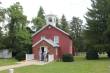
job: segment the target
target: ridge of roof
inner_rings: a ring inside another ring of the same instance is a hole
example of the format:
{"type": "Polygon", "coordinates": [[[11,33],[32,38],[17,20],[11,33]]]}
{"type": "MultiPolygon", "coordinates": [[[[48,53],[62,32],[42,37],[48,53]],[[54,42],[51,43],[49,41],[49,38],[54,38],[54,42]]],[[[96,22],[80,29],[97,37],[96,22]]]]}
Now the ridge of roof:
{"type": "Polygon", "coordinates": [[[55,28],[69,36],[71,35],[66,32],[55,26],[53,26],[49,24],[47,25],[46,25],[36,32],[32,35],[32,37],[39,33],[40,32],[45,28],[48,26],[51,26],[55,28]]]}

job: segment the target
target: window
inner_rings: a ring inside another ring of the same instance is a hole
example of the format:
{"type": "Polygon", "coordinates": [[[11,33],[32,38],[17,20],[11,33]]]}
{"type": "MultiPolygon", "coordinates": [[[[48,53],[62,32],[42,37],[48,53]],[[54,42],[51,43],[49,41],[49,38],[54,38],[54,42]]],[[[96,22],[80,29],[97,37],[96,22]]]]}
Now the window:
{"type": "Polygon", "coordinates": [[[45,36],[41,36],[41,39],[45,39],[46,37],[45,36]]]}
{"type": "Polygon", "coordinates": [[[59,36],[54,36],[54,43],[58,44],[59,42],[59,36]]]}
{"type": "Polygon", "coordinates": [[[49,22],[52,22],[52,18],[49,18],[49,22]]]}

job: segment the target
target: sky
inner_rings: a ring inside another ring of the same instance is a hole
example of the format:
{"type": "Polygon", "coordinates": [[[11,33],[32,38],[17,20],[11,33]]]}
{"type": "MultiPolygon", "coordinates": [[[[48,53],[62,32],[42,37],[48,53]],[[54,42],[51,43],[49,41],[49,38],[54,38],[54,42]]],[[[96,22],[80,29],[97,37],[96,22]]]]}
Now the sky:
{"type": "Polygon", "coordinates": [[[73,16],[80,17],[85,23],[84,16],[88,10],[86,9],[91,7],[91,1],[89,0],[0,0],[2,3],[2,5],[1,6],[5,8],[9,7],[11,5],[16,2],[21,2],[19,3],[23,6],[24,14],[27,15],[28,19],[29,20],[30,20],[34,17],[37,16],[37,12],[38,12],[40,6],[42,6],[44,10],[46,15],[50,14],[54,14],[55,15],[59,18],[61,18],[61,17],[63,13],[65,15],[67,20],[69,21],[71,20],[73,16]]]}

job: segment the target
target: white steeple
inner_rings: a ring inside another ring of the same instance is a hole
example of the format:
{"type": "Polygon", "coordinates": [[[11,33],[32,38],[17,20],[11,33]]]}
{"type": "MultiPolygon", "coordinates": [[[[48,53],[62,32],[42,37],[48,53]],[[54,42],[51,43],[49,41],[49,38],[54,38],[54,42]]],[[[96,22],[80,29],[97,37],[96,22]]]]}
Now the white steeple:
{"type": "Polygon", "coordinates": [[[56,26],[56,16],[52,14],[48,14],[50,15],[46,15],[46,24],[47,24],[51,25],[56,26]]]}

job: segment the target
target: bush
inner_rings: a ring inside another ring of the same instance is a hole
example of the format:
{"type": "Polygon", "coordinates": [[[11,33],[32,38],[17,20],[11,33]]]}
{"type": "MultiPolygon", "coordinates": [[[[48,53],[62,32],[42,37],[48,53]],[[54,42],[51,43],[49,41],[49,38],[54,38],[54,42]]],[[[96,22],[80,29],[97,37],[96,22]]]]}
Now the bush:
{"type": "Polygon", "coordinates": [[[107,52],[108,57],[110,58],[110,52],[107,52]]]}
{"type": "Polygon", "coordinates": [[[15,59],[20,60],[18,61],[25,60],[25,53],[24,52],[20,52],[16,54],[15,59]]]}
{"type": "Polygon", "coordinates": [[[88,50],[86,53],[86,59],[90,60],[94,60],[99,59],[99,56],[97,51],[93,50],[88,50]]]}
{"type": "Polygon", "coordinates": [[[65,62],[73,62],[74,61],[73,56],[72,54],[64,54],[62,57],[62,61],[65,62]]]}

